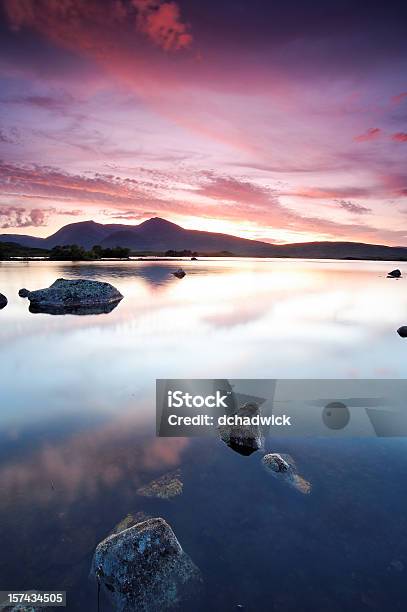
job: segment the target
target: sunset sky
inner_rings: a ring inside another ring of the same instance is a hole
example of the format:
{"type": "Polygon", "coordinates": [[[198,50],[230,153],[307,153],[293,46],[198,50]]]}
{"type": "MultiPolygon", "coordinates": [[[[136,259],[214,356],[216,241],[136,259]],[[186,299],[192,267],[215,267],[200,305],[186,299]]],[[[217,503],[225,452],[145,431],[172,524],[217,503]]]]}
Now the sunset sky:
{"type": "Polygon", "coordinates": [[[161,216],[189,228],[223,232],[274,242],[344,239],[407,246],[407,4],[390,0],[383,2],[352,0],[176,0],[0,0],[0,222],[1,232],[46,236],[68,223],[90,219],[103,223],[137,223],[152,216],[161,216]]]}

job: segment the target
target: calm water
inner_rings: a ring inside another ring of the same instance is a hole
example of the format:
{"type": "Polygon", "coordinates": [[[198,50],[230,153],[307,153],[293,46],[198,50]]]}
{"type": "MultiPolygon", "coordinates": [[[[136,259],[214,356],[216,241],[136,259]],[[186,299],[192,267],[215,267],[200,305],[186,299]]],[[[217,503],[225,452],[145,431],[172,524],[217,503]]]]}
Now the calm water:
{"type": "Polygon", "coordinates": [[[293,611],[298,610],[404,610],[407,593],[407,444],[403,439],[333,440],[320,439],[267,441],[267,450],[291,453],[301,473],[312,485],[311,495],[303,495],[270,477],[260,465],[261,454],[241,457],[216,439],[155,439],[155,378],[407,378],[407,344],[394,331],[407,321],[407,280],[387,280],[386,273],[395,263],[261,260],[183,262],[188,275],[181,281],[169,275],[179,264],[147,262],[71,264],[40,262],[0,263],[0,290],[10,301],[0,313],[0,589],[67,589],[69,610],[96,610],[96,591],[88,576],[94,548],[127,513],[143,512],[168,519],[181,543],[204,574],[205,585],[199,601],[202,609],[233,611],[241,604],[245,610],[293,611]],[[28,313],[28,302],[16,295],[21,286],[32,290],[47,286],[60,277],[111,281],[126,297],[110,315],[58,316],[28,313]],[[135,494],[138,487],[175,468],[182,470],[183,494],[171,500],[151,500],[135,494]]]}

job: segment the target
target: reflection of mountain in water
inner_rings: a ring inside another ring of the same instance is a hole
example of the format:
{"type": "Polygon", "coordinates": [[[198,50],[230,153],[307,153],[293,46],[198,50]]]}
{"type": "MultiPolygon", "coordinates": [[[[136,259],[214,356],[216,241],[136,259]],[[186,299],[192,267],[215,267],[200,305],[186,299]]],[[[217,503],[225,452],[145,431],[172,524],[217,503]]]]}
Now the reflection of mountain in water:
{"type": "Polygon", "coordinates": [[[107,275],[111,278],[120,278],[127,279],[133,277],[142,279],[152,286],[162,286],[175,281],[171,273],[176,269],[176,265],[158,265],[154,264],[148,265],[136,265],[132,266],[126,265],[86,265],[81,264],[76,267],[71,265],[61,266],[61,270],[64,275],[93,279],[104,280],[107,275]]]}

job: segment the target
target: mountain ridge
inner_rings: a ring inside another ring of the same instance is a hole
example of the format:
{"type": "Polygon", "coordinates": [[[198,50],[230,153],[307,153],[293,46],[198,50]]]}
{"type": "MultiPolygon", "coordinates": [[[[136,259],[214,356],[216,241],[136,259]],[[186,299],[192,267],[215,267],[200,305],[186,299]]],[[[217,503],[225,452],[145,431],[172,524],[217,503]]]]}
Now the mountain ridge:
{"type": "Polygon", "coordinates": [[[407,247],[396,247],[384,245],[346,241],[319,241],[299,243],[273,244],[220,233],[186,229],[161,217],[153,217],[137,225],[115,224],[101,224],[92,220],[73,223],[64,226],[46,238],[40,238],[19,234],[0,234],[0,242],[15,242],[24,247],[50,249],[56,246],[74,244],[89,249],[98,244],[104,248],[120,246],[129,248],[134,252],[153,252],[162,253],[169,250],[179,251],[189,250],[201,253],[229,252],[239,256],[331,258],[377,259],[400,260],[407,259],[407,247]]]}

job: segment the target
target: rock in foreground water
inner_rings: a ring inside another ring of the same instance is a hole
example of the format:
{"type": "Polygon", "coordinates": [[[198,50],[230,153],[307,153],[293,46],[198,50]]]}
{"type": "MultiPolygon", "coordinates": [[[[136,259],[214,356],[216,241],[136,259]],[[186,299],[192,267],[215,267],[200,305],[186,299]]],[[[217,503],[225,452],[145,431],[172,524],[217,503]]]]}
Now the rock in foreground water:
{"type": "Polygon", "coordinates": [[[110,312],[123,298],[122,294],[114,287],[110,283],[91,280],[78,279],[72,280],[58,279],[48,288],[28,292],[27,296],[30,301],[30,312],[46,312],[52,314],[63,314],[67,313],[78,314],[97,314],[110,312]]]}
{"type": "MultiPolygon", "coordinates": [[[[264,436],[260,425],[224,425],[218,427],[221,439],[231,448],[240,454],[247,456],[262,448],[264,443],[264,436]]],[[[260,415],[260,409],[258,405],[251,402],[240,407],[235,414],[235,416],[244,417],[252,417],[260,415]]]]}
{"type": "Polygon", "coordinates": [[[181,268],[178,269],[178,270],[172,273],[175,276],[180,279],[184,278],[186,276],[186,272],[181,268]]]}
{"type": "Polygon", "coordinates": [[[195,592],[201,581],[200,572],[182,548],[170,526],[161,518],[151,518],[115,535],[109,536],[98,545],[95,552],[92,569],[93,573],[112,601],[118,612],[132,612],[136,610],[146,612],[156,612],[169,609],[178,605],[195,592]]]}
{"type": "Polygon", "coordinates": [[[401,326],[397,331],[397,332],[402,338],[406,338],[407,336],[407,325],[405,326],[401,326]]]}
{"type": "Polygon", "coordinates": [[[400,278],[401,276],[401,271],[399,269],[395,269],[388,273],[387,277],[390,278],[400,278]]]}
{"type": "Polygon", "coordinates": [[[296,464],[291,456],[286,454],[270,453],[264,456],[262,460],[263,464],[269,472],[275,477],[284,481],[298,491],[304,494],[310,493],[311,489],[311,484],[301,476],[297,472],[296,464]]]}
{"type": "Polygon", "coordinates": [[[6,297],[2,294],[0,292],[0,309],[4,308],[7,305],[8,301],[6,297]]]}
{"type": "Polygon", "coordinates": [[[27,298],[29,294],[30,293],[28,289],[24,288],[23,288],[19,290],[18,295],[23,298],[27,298]]]}

